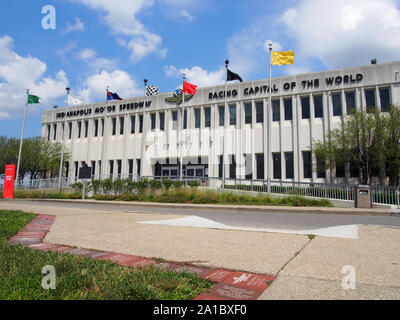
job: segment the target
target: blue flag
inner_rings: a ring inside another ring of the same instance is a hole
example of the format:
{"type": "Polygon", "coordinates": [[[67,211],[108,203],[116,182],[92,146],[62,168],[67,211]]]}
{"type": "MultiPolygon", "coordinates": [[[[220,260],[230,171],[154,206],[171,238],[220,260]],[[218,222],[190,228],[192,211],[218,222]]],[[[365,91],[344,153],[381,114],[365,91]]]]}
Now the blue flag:
{"type": "Polygon", "coordinates": [[[123,99],[119,97],[117,93],[113,93],[107,90],[107,98],[108,102],[110,100],[121,100],[123,99]]]}

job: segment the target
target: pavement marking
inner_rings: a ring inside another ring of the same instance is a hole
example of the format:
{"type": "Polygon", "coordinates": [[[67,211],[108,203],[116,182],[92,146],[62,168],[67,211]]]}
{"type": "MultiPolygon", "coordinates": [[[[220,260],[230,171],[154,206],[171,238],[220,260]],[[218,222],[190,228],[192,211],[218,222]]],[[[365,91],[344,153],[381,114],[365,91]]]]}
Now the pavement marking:
{"type": "Polygon", "coordinates": [[[275,229],[261,228],[239,227],[231,226],[216,222],[212,220],[196,216],[189,216],[184,218],[160,220],[145,221],[139,222],[143,224],[164,225],[182,227],[190,227],[214,229],[241,231],[269,232],[272,233],[282,233],[306,235],[314,235],[326,237],[358,239],[358,225],[346,225],[323,228],[304,230],[275,229]]]}

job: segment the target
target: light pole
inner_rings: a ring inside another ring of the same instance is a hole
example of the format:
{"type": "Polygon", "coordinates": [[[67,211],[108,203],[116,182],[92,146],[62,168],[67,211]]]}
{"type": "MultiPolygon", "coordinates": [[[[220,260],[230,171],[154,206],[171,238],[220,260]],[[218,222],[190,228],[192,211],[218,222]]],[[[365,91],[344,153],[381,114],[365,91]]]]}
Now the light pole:
{"type": "Polygon", "coordinates": [[[22,129],[21,133],[19,150],[17,166],[16,177],[16,190],[18,186],[19,171],[20,169],[20,164],[22,148],[24,132],[25,123],[26,119],[26,115],[28,102],[29,93],[29,89],[27,89],[27,95],[25,107],[24,111],[24,115],[23,120],[22,129]]]}

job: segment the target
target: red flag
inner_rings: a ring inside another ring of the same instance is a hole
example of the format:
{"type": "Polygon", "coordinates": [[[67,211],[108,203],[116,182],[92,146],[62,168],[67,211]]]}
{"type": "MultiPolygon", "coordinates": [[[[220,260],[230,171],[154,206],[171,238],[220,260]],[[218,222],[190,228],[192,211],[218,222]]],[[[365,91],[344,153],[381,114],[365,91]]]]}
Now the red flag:
{"type": "Polygon", "coordinates": [[[189,83],[185,81],[183,81],[183,88],[182,92],[189,93],[187,94],[195,95],[197,86],[189,83]]]}

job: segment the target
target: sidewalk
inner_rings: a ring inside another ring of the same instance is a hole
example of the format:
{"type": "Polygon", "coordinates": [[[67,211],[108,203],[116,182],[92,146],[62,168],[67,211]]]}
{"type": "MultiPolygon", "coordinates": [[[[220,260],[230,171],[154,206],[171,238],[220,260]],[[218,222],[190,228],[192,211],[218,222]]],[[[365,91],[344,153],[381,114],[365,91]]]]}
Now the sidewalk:
{"type": "Polygon", "coordinates": [[[0,209],[20,210],[42,214],[57,215],[56,220],[46,237],[45,242],[97,250],[110,251],[150,258],[159,258],[169,261],[190,263],[199,266],[242,271],[277,276],[277,278],[261,297],[261,299],[400,299],[400,229],[394,228],[367,226],[359,226],[359,239],[342,239],[322,237],[311,239],[305,235],[299,235],[261,232],[220,230],[145,224],[137,223],[152,220],[183,218],[181,215],[163,215],[128,212],[97,211],[89,209],[64,208],[47,206],[32,206],[2,201],[0,205],[0,209]],[[349,265],[355,267],[356,289],[347,291],[342,288],[342,279],[347,275],[342,273],[343,267],[349,265]]]}

